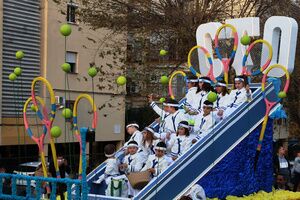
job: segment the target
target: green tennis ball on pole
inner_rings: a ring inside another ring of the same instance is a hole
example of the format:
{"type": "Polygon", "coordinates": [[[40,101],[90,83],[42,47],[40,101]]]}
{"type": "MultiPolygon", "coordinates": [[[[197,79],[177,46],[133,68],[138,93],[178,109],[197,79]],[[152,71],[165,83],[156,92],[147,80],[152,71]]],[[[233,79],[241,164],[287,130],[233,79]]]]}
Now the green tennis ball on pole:
{"type": "Polygon", "coordinates": [[[163,49],[161,49],[159,53],[161,57],[162,56],[166,56],[168,53],[169,52],[163,49]]]}
{"type": "Polygon", "coordinates": [[[15,55],[17,57],[15,58],[19,60],[23,59],[24,55],[24,52],[22,51],[17,51],[15,55]]]}
{"type": "Polygon", "coordinates": [[[70,119],[72,117],[72,113],[71,109],[67,108],[65,108],[64,110],[63,108],[62,115],[65,119],[70,119]]]}
{"type": "Polygon", "coordinates": [[[216,101],[217,99],[217,94],[214,92],[210,92],[207,97],[208,101],[212,102],[212,103],[216,101]]]}
{"type": "Polygon", "coordinates": [[[71,65],[69,63],[65,63],[61,65],[62,70],[67,73],[71,72],[71,65]]]}
{"type": "Polygon", "coordinates": [[[281,98],[286,98],[287,96],[286,92],[282,91],[278,93],[278,97],[281,98]]]}
{"type": "Polygon", "coordinates": [[[96,76],[98,71],[97,71],[96,67],[91,67],[90,69],[89,67],[88,74],[89,76],[93,78],[94,77],[96,76]]]}
{"type": "Polygon", "coordinates": [[[53,138],[57,138],[61,136],[62,131],[60,127],[58,126],[53,126],[50,131],[51,135],[53,138]]]}
{"type": "Polygon", "coordinates": [[[119,86],[122,86],[126,84],[127,80],[125,76],[119,76],[116,81],[119,86]]]}
{"type": "Polygon", "coordinates": [[[8,80],[15,81],[17,79],[17,75],[15,73],[11,73],[8,78],[10,79],[8,80]]]}
{"type": "Polygon", "coordinates": [[[160,104],[161,103],[163,103],[167,100],[166,99],[162,97],[162,98],[159,99],[160,104]]]}
{"type": "Polygon", "coordinates": [[[72,33],[72,29],[70,25],[66,24],[62,24],[64,25],[61,25],[60,29],[60,33],[64,36],[66,37],[70,35],[72,33]]]}
{"type": "Polygon", "coordinates": [[[244,45],[245,45],[245,46],[250,44],[251,40],[251,38],[247,35],[243,35],[241,38],[240,42],[244,45]]]}
{"type": "Polygon", "coordinates": [[[166,85],[168,84],[169,80],[170,79],[166,76],[161,76],[160,81],[161,84],[166,85]]]}
{"type": "Polygon", "coordinates": [[[20,76],[22,73],[22,69],[20,67],[16,67],[14,70],[14,74],[18,76],[20,76]]]}
{"type": "Polygon", "coordinates": [[[33,103],[30,108],[31,108],[32,111],[36,112],[37,110],[37,108],[33,103]]]}

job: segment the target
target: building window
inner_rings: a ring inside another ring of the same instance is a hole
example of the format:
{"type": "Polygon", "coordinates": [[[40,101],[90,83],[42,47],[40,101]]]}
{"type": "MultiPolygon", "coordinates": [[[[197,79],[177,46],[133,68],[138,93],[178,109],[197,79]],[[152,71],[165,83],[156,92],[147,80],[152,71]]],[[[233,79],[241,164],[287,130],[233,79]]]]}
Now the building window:
{"type": "Polygon", "coordinates": [[[77,73],[77,52],[71,52],[67,51],[66,54],[66,62],[70,64],[71,65],[71,69],[70,73],[77,73]]]}
{"type": "Polygon", "coordinates": [[[67,22],[72,23],[76,23],[76,10],[78,7],[77,3],[76,5],[72,0],[67,4],[67,22]]]}

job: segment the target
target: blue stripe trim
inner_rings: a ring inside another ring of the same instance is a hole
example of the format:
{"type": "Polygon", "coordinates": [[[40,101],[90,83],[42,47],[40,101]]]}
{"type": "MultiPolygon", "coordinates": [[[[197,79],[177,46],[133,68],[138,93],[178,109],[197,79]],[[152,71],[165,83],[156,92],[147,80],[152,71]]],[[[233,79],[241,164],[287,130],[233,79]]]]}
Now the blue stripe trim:
{"type": "Polygon", "coordinates": [[[51,104],[51,107],[52,111],[56,112],[56,104],[51,104]]]}
{"type": "Polygon", "coordinates": [[[38,110],[37,113],[38,117],[42,120],[43,120],[43,116],[40,110],[38,110]]]}
{"type": "Polygon", "coordinates": [[[196,76],[197,74],[196,70],[192,67],[194,66],[190,66],[189,69],[190,70],[192,74],[196,76]]]}
{"type": "Polygon", "coordinates": [[[215,53],[216,53],[218,58],[221,60],[222,60],[222,57],[219,51],[219,47],[216,47],[215,49],[215,53]]]}
{"type": "Polygon", "coordinates": [[[233,59],[235,57],[236,51],[232,51],[230,58],[231,59],[233,59]]]}
{"type": "Polygon", "coordinates": [[[33,134],[30,128],[28,128],[27,131],[28,134],[31,138],[33,135],[33,134]]]}
{"type": "Polygon", "coordinates": [[[247,60],[247,56],[245,54],[242,61],[242,65],[245,66],[247,60]]]}
{"type": "Polygon", "coordinates": [[[73,117],[73,123],[76,124],[77,124],[77,117],[73,117]]]}
{"type": "Polygon", "coordinates": [[[212,65],[213,65],[212,59],[210,58],[208,58],[209,64],[212,65]]]}

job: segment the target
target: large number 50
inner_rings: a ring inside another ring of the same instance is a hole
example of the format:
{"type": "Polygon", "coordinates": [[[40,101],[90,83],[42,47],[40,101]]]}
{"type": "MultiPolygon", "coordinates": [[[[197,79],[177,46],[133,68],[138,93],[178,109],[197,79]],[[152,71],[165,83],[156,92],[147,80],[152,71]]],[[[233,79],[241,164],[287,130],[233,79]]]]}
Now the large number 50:
{"type": "MultiPolygon", "coordinates": [[[[279,64],[285,66],[290,73],[293,73],[294,66],[297,40],[298,28],[298,24],[293,18],[278,16],[272,16],[266,22],[264,28],[264,34],[263,39],[269,42],[273,48],[273,57],[270,65],[275,64],[279,64]]],[[[260,36],[260,25],[259,18],[255,17],[251,17],[249,18],[242,18],[226,20],[226,23],[233,25],[237,30],[240,39],[246,32],[250,36],[260,36]]],[[[212,40],[217,30],[222,24],[215,22],[199,25],[196,33],[197,45],[201,45],[206,47],[211,55],[213,55],[212,40]]],[[[236,72],[236,74],[241,74],[242,70],[242,61],[246,48],[239,43],[234,61],[232,65],[236,72]]],[[[209,71],[209,66],[203,54],[199,53],[200,70],[201,74],[205,74],[209,71]]],[[[217,59],[213,59],[214,67],[214,76],[217,77],[223,73],[223,70],[221,61],[217,59]]],[[[279,77],[284,76],[283,70],[272,69],[269,75],[279,77]]],[[[268,50],[265,46],[262,51],[262,55],[261,64],[263,65],[268,57],[268,50]]],[[[250,56],[247,61],[247,64],[253,64],[250,56]]],[[[220,35],[221,38],[230,37],[229,35],[220,35]]]]}

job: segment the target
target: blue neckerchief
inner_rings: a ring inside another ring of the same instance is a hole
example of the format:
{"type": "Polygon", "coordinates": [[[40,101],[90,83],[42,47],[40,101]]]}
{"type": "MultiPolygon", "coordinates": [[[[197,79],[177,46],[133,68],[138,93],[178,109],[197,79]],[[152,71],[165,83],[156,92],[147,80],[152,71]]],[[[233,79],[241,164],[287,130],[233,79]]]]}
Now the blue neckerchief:
{"type": "Polygon", "coordinates": [[[152,154],[155,154],[154,145],[151,145],[150,148],[151,153],[152,151],[152,154]]]}
{"type": "Polygon", "coordinates": [[[233,103],[232,103],[230,107],[232,108],[234,105],[237,99],[239,94],[241,94],[241,92],[239,91],[237,92],[236,93],[235,98],[233,103]]]}
{"type": "Polygon", "coordinates": [[[155,167],[158,163],[159,162],[154,159],[152,162],[152,168],[156,168],[155,167]]]}
{"type": "Polygon", "coordinates": [[[130,155],[128,158],[128,165],[130,165],[133,160],[133,158],[132,160],[130,155]]]}
{"type": "Polygon", "coordinates": [[[201,120],[200,129],[201,130],[203,126],[206,121],[203,117],[201,120]]]}
{"type": "Polygon", "coordinates": [[[217,103],[215,104],[217,104],[217,108],[219,108],[219,104],[220,98],[218,95],[217,99],[217,103]]]}
{"type": "Polygon", "coordinates": [[[177,138],[178,146],[178,155],[180,153],[181,149],[181,142],[180,138],[177,138]]]}
{"type": "Polygon", "coordinates": [[[175,116],[172,116],[173,127],[175,132],[176,132],[175,120],[178,114],[179,114],[179,110],[175,116]]]}
{"type": "Polygon", "coordinates": [[[202,100],[205,94],[201,94],[201,99],[200,100],[198,109],[201,110],[202,108],[201,109],[202,100]]]}

